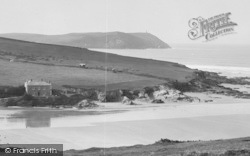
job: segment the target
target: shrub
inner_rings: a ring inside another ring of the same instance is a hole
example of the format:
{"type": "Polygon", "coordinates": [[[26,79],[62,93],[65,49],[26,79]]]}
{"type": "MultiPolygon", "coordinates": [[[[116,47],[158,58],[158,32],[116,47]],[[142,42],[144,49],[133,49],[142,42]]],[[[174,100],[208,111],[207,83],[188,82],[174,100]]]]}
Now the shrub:
{"type": "Polygon", "coordinates": [[[26,101],[30,101],[35,99],[32,95],[26,94],[21,98],[26,101]]]}
{"type": "Polygon", "coordinates": [[[98,95],[96,91],[94,90],[87,90],[82,93],[85,99],[97,100],[98,99],[98,95]]]}
{"type": "Polygon", "coordinates": [[[185,92],[192,91],[192,85],[188,83],[175,81],[175,82],[172,83],[174,89],[178,90],[182,92],[185,92]]]}
{"type": "Polygon", "coordinates": [[[61,96],[62,95],[60,90],[54,89],[52,89],[52,95],[57,96],[61,96]]]}
{"type": "Polygon", "coordinates": [[[155,90],[151,87],[145,87],[144,90],[145,94],[148,94],[148,96],[152,96],[154,91],[155,90]]]}
{"type": "Polygon", "coordinates": [[[120,96],[126,96],[128,98],[133,100],[135,97],[133,93],[128,90],[122,90],[122,95],[120,96]]]}
{"type": "Polygon", "coordinates": [[[0,98],[5,98],[17,96],[21,96],[25,94],[25,87],[23,86],[14,87],[10,87],[6,86],[7,87],[1,87],[0,90],[0,98]]]}
{"type": "Polygon", "coordinates": [[[17,106],[17,104],[15,100],[13,99],[9,99],[5,104],[6,107],[11,106],[17,106]]]}
{"type": "Polygon", "coordinates": [[[110,91],[106,92],[106,102],[116,102],[121,100],[121,93],[117,90],[113,90],[115,91],[110,91]]]}

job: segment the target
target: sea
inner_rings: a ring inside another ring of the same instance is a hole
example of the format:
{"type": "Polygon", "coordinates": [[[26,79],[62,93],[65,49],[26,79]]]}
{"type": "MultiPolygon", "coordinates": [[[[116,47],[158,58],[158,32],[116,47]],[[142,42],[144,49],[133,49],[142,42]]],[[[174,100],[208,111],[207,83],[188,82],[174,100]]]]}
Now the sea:
{"type": "Polygon", "coordinates": [[[126,56],[159,60],[166,61],[175,62],[186,65],[187,67],[195,69],[200,69],[200,70],[216,72],[224,76],[231,77],[250,77],[250,46],[244,45],[232,45],[234,46],[222,45],[207,46],[201,45],[180,45],[167,49],[156,49],[136,50],[132,50],[126,49],[122,50],[110,49],[92,49],[92,50],[110,53],[126,56]]]}

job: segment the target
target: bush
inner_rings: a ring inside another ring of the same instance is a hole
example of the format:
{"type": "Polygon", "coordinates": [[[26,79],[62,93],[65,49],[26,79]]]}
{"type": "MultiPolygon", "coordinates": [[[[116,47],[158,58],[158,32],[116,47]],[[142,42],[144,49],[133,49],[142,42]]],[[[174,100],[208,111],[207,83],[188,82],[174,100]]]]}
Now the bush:
{"type": "Polygon", "coordinates": [[[172,83],[174,89],[178,90],[182,92],[185,92],[192,91],[192,85],[188,83],[175,81],[175,82],[172,83]]]}
{"type": "Polygon", "coordinates": [[[85,99],[97,100],[98,99],[98,95],[96,91],[94,90],[87,90],[83,92],[83,95],[85,99]]]}
{"type": "Polygon", "coordinates": [[[35,99],[32,95],[26,94],[21,98],[26,101],[30,101],[35,99]]]}
{"type": "Polygon", "coordinates": [[[135,96],[132,91],[131,93],[129,90],[122,90],[122,95],[120,96],[124,96],[128,98],[133,100],[135,97],[135,96]]]}
{"type": "Polygon", "coordinates": [[[38,104],[37,101],[38,103],[37,98],[36,100],[33,96],[26,94],[24,96],[16,98],[11,98],[13,97],[8,98],[8,100],[5,105],[6,106],[36,106],[38,104]]]}
{"type": "Polygon", "coordinates": [[[155,90],[151,87],[145,87],[144,90],[145,94],[149,95],[147,96],[152,96],[154,91],[155,90]]]}
{"type": "Polygon", "coordinates": [[[0,98],[6,98],[10,97],[21,96],[25,94],[25,87],[23,86],[14,87],[4,86],[6,87],[1,87],[0,90],[0,98]]]}
{"type": "Polygon", "coordinates": [[[249,156],[250,155],[250,151],[248,150],[243,149],[241,150],[231,150],[227,151],[223,154],[221,155],[224,156],[249,156]]]}
{"type": "Polygon", "coordinates": [[[52,95],[57,96],[61,96],[62,95],[60,90],[54,89],[52,89],[52,95]]]}
{"type": "Polygon", "coordinates": [[[15,100],[13,99],[9,99],[5,104],[6,107],[11,106],[17,106],[17,104],[15,100]]]}
{"type": "Polygon", "coordinates": [[[79,94],[77,94],[70,96],[68,99],[68,104],[63,104],[66,105],[74,105],[83,100],[86,99],[83,95],[79,94]]]}
{"type": "Polygon", "coordinates": [[[113,90],[115,91],[107,91],[106,94],[106,102],[116,102],[121,100],[121,93],[117,90],[113,90]]]}
{"type": "Polygon", "coordinates": [[[140,93],[140,90],[134,90],[133,92],[133,96],[136,97],[138,97],[140,93]]]}
{"type": "Polygon", "coordinates": [[[52,97],[45,98],[37,97],[32,97],[34,96],[27,94],[22,95],[24,96],[18,97],[8,98],[8,100],[5,104],[5,106],[61,106],[65,105],[72,106],[87,98],[83,95],[79,94],[75,94],[69,97],[68,97],[65,95],[56,96],[52,97]]]}

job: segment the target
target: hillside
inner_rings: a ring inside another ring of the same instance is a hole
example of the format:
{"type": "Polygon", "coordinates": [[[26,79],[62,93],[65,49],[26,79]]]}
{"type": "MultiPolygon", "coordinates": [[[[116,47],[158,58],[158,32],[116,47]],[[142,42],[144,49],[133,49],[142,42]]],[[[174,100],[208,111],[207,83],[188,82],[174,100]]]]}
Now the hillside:
{"type": "Polygon", "coordinates": [[[136,49],[159,48],[170,48],[169,45],[164,42],[155,36],[149,33],[133,33],[113,32],[110,32],[106,33],[74,33],[59,35],[48,35],[34,34],[16,33],[4,34],[0,34],[0,37],[4,37],[9,38],[21,40],[35,42],[40,43],[44,43],[70,46],[88,48],[98,48],[105,49],[103,48],[116,49],[136,49]]]}
{"type": "Polygon", "coordinates": [[[106,83],[126,87],[140,87],[154,85],[172,80],[176,80],[186,82],[192,79],[194,75],[193,70],[179,64],[175,63],[145,59],[121,56],[118,55],[92,51],[82,48],[35,43],[24,41],[2,38],[0,38],[0,62],[1,66],[0,70],[1,80],[1,85],[13,85],[22,84],[26,79],[30,79],[32,78],[37,79],[41,78],[48,79],[60,86],[65,85],[86,86],[90,87],[103,85],[106,83]],[[84,63],[87,65],[88,69],[79,68],[79,63],[84,63]],[[114,68],[117,72],[111,72],[114,68]],[[107,73],[103,72],[107,69],[107,73]]]}
{"type": "Polygon", "coordinates": [[[101,148],[92,148],[85,150],[69,150],[64,152],[65,156],[83,155],[94,156],[98,155],[121,156],[134,156],[132,155],[140,156],[144,155],[165,156],[250,156],[250,138],[229,139],[225,140],[207,141],[182,142],[167,140],[169,139],[163,139],[153,144],[149,145],[138,145],[126,147],[101,148]]]}

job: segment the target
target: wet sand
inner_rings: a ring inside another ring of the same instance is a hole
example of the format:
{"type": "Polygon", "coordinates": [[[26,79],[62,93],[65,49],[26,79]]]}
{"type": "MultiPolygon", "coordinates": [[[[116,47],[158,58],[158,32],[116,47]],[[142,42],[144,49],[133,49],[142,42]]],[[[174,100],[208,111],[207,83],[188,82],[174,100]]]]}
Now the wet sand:
{"type": "MultiPolygon", "coordinates": [[[[1,123],[0,131],[2,143],[27,143],[31,144],[38,143],[64,143],[64,149],[84,149],[92,147],[110,147],[140,144],[150,144],[162,138],[166,138],[176,140],[204,140],[221,139],[243,137],[250,136],[250,100],[242,99],[236,99],[232,100],[231,97],[218,98],[217,95],[209,95],[218,101],[211,103],[202,103],[158,104],[149,104],[134,106],[128,106],[117,103],[112,103],[102,104],[107,107],[95,111],[114,110],[128,110],[118,113],[112,113],[95,115],[73,116],[68,116],[53,118],[50,119],[48,127],[43,127],[29,128],[25,127],[25,122],[17,121],[18,125],[14,121],[13,125],[19,126],[13,127],[6,125],[3,129],[3,123],[1,123]]],[[[197,94],[197,96],[203,96],[203,94],[197,94]]]]}
{"type": "Polygon", "coordinates": [[[250,136],[250,123],[249,125],[250,115],[247,115],[233,115],[211,116],[184,118],[163,119],[127,121],[99,123],[94,126],[72,127],[49,128],[45,128],[10,130],[4,130],[0,131],[2,135],[6,137],[3,141],[10,143],[21,143],[19,144],[27,143],[31,144],[40,143],[48,144],[49,143],[64,143],[64,149],[84,149],[92,147],[112,147],[129,145],[140,144],[150,144],[162,138],[167,138],[175,140],[204,140],[223,139],[250,136]]]}

